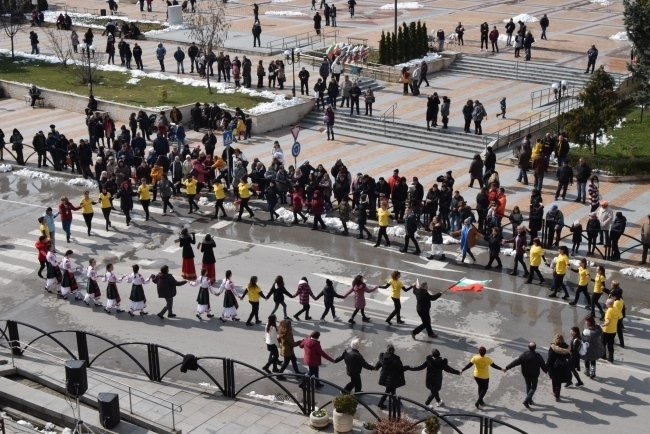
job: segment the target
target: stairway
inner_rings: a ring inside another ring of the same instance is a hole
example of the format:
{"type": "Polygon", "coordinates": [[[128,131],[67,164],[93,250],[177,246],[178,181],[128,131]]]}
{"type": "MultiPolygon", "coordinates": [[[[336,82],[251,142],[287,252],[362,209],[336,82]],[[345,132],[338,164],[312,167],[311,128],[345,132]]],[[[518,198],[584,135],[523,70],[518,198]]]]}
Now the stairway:
{"type": "MultiPolygon", "coordinates": [[[[429,131],[423,126],[401,122],[382,121],[379,114],[375,111],[373,117],[363,115],[351,117],[346,109],[340,109],[336,111],[334,129],[336,136],[344,136],[390,144],[405,147],[462,157],[470,157],[477,153],[483,153],[485,146],[482,136],[449,130],[443,130],[439,128],[429,131]]],[[[301,122],[302,128],[317,129],[323,126],[322,116],[324,112],[314,108],[301,122]]],[[[364,113],[363,102],[360,106],[361,113],[364,113]]]]}
{"type": "MultiPolygon", "coordinates": [[[[563,80],[567,81],[578,89],[582,89],[591,75],[584,74],[584,70],[524,61],[519,62],[490,57],[486,57],[463,54],[457,57],[455,61],[451,64],[447,71],[512,80],[543,84],[549,86],[553,83],[563,80]]],[[[614,73],[610,73],[618,81],[623,75],[614,73]]]]}

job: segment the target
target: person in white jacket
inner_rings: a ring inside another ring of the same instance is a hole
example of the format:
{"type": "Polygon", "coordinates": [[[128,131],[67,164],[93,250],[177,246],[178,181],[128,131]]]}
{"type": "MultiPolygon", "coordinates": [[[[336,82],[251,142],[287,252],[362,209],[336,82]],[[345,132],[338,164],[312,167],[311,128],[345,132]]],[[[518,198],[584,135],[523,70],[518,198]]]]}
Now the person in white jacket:
{"type": "Polygon", "coordinates": [[[609,207],[608,201],[602,201],[599,208],[597,209],[596,214],[601,226],[600,236],[600,240],[599,244],[603,245],[603,243],[606,247],[610,245],[610,236],[609,234],[612,222],[613,222],[614,213],[611,207],[609,207]]]}
{"type": "Polygon", "coordinates": [[[270,374],[271,372],[279,372],[277,365],[279,362],[278,356],[279,358],[278,348],[280,344],[277,337],[277,327],[276,320],[277,322],[276,315],[272,314],[268,317],[268,321],[265,328],[265,341],[269,354],[267,362],[262,369],[266,372],[270,374]],[[273,371],[268,368],[273,364],[273,371]]]}
{"type": "Polygon", "coordinates": [[[330,71],[334,76],[335,77],[337,82],[340,82],[340,75],[342,74],[343,70],[343,65],[340,60],[337,57],[336,61],[331,64],[330,71]]]}

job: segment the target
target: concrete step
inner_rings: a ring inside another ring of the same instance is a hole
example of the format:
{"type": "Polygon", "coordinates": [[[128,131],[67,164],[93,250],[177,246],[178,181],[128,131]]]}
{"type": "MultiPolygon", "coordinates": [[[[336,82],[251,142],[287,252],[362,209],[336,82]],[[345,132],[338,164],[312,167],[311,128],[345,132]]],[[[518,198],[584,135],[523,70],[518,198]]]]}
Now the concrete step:
{"type": "MultiPolygon", "coordinates": [[[[447,143],[454,145],[461,143],[465,146],[470,146],[476,149],[484,149],[484,144],[483,137],[451,130],[433,129],[429,132],[426,127],[400,122],[386,122],[382,121],[376,116],[371,118],[363,116],[355,117],[350,117],[345,114],[336,116],[335,127],[347,127],[362,130],[367,134],[372,135],[378,134],[385,135],[397,135],[401,137],[414,137],[429,141],[447,143]]],[[[311,111],[304,119],[318,124],[322,124],[323,111],[311,111]]]]}

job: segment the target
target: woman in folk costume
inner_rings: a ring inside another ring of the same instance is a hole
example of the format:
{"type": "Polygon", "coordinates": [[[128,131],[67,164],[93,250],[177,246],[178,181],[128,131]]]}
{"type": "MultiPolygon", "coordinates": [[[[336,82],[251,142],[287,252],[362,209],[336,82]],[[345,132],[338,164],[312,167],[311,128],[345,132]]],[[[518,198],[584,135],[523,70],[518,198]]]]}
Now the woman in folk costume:
{"type": "Polygon", "coordinates": [[[207,276],[211,282],[215,282],[216,278],[216,274],[215,267],[216,260],[214,254],[214,248],[216,248],[216,244],[210,234],[206,234],[204,240],[197,246],[199,250],[203,253],[202,262],[202,269],[206,270],[207,276]]]}
{"type": "Polygon", "coordinates": [[[78,285],[74,276],[75,271],[80,271],[81,267],[73,268],[70,257],[72,256],[73,252],[72,250],[67,250],[61,264],[62,272],[61,295],[63,299],[67,299],[68,294],[71,293],[73,294],[76,300],[81,299],[81,295],[77,292],[78,285]]]}
{"type": "Polygon", "coordinates": [[[192,280],[197,278],[194,261],[194,253],[192,248],[192,244],[195,244],[195,233],[189,233],[188,228],[183,228],[177,241],[176,239],[174,243],[178,243],[182,249],[182,263],[181,278],[188,280],[192,280]]]}
{"type": "Polygon", "coordinates": [[[202,321],[202,314],[207,312],[207,317],[210,318],[215,317],[211,312],[209,297],[210,292],[211,294],[216,295],[211,285],[212,281],[208,276],[206,268],[201,268],[201,276],[194,282],[190,282],[190,286],[199,286],[199,290],[197,298],[197,312],[196,317],[202,321]]]}
{"type": "MultiPolygon", "coordinates": [[[[55,253],[55,248],[53,244],[49,244],[48,249],[48,253],[46,254],[47,268],[47,278],[45,286],[45,290],[50,293],[52,293],[50,287],[55,284],[58,285],[62,282],[62,274],[60,269],[58,260],[55,253]]],[[[57,288],[57,293],[60,293],[60,288],[57,288]]]]}
{"type": "Polygon", "coordinates": [[[149,283],[151,279],[150,278],[144,279],[142,275],[139,272],[139,266],[136,264],[132,265],[133,273],[126,277],[128,283],[132,283],[132,287],[129,299],[131,301],[130,306],[129,315],[133,317],[135,311],[139,311],[141,315],[146,315],[149,313],[144,310],[147,305],[146,297],[144,292],[143,285],[149,283]]]}
{"type": "Polygon", "coordinates": [[[225,292],[223,306],[223,310],[220,320],[225,323],[227,318],[232,318],[233,321],[239,321],[237,314],[238,303],[236,298],[240,298],[235,289],[234,284],[231,279],[232,275],[232,271],[227,270],[225,276],[216,295],[220,295],[225,292]]]}
{"type": "Polygon", "coordinates": [[[118,279],[113,272],[113,264],[108,264],[106,268],[107,269],[104,280],[108,283],[106,293],[107,302],[104,311],[110,315],[110,309],[115,308],[117,313],[125,312],[120,307],[120,303],[121,299],[118,291],[117,284],[121,282],[126,276],[122,276],[118,279]]]}
{"type": "Polygon", "coordinates": [[[96,264],[96,260],[91,258],[89,261],[89,265],[86,272],[87,278],[87,293],[84,298],[84,302],[88,307],[89,303],[89,300],[93,300],[96,307],[97,306],[102,306],[102,303],[100,301],[101,296],[101,292],[99,286],[97,282],[98,276],[95,269],[96,264]]]}

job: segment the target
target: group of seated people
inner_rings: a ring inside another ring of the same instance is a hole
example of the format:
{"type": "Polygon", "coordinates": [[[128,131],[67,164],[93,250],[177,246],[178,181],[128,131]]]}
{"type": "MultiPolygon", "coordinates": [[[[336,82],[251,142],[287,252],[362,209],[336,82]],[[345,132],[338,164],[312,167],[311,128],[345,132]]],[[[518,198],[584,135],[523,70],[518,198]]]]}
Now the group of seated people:
{"type": "MultiPolygon", "coordinates": [[[[127,39],[136,39],[142,34],[139,28],[135,24],[134,22],[129,23],[127,22],[123,22],[120,28],[121,36],[127,39]]],[[[106,24],[102,37],[109,34],[114,36],[118,28],[117,24],[111,20],[106,24]]]]}
{"type": "Polygon", "coordinates": [[[31,27],[41,27],[43,22],[44,22],[44,15],[42,11],[38,11],[38,9],[35,9],[32,11],[30,23],[31,21],[31,27]]]}
{"type": "Polygon", "coordinates": [[[65,14],[61,13],[58,17],[56,23],[56,25],[57,29],[62,30],[71,30],[72,28],[72,20],[70,16],[66,12],[65,14]]]}

